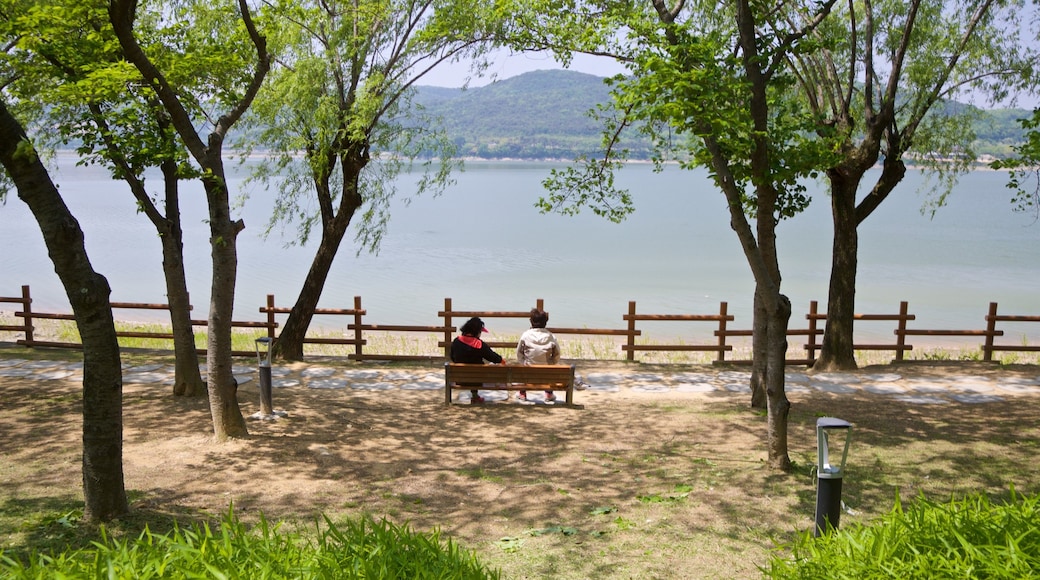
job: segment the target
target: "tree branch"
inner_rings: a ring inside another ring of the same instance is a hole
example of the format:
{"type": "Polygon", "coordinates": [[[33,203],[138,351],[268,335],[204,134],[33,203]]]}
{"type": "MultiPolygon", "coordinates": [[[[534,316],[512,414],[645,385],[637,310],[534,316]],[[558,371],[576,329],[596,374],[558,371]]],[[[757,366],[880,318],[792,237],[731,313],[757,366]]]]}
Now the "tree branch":
{"type": "Polygon", "coordinates": [[[251,81],[241,99],[224,115],[218,121],[215,131],[222,140],[227,131],[248,109],[262,85],[263,81],[270,69],[271,56],[267,49],[266,38],[259,33],[252,18],[251,12],[246,0],[239,0],[238,3],[243,22],[257,54],[257,66],[253,73],[251,81]]]}
{"type": "Polygon", "coordinates": [[[109,15],[114,31],[127,60],[137,67],[170,114],[172,122],[188,149],[196,159],[204,159],[206,152],[206,145],[195,130],[190,117],[165,77],[146,55],[134,36],[134,26],[137,4],[136,0],[109,0],[109,15]]]}

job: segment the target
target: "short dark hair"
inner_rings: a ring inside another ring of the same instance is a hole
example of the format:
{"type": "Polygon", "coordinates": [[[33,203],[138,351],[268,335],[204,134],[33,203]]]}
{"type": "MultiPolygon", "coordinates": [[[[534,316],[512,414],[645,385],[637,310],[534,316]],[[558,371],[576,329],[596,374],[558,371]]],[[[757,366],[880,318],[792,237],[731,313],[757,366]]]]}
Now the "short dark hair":
{"type": "Polygon", "coordinates": [[[479,337],[484,328],[484,322],[478,317],[471,318],[461,326],[460,331],[463,335],[467,335],[477,337],[479,337]]]}
{"type": "Polygon", "coordinates": [[[545,328],[549,318],[548,313],[543,310],[534,307],[530,312],[530,322],[532,327],[537,328],[545,328]]]}

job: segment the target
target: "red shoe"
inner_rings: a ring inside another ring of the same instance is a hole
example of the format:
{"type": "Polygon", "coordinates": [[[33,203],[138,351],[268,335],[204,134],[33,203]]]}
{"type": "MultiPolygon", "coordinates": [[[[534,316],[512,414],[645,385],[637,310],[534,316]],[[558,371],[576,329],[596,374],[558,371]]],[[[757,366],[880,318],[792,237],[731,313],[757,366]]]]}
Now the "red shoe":
{"type": "Polygon", "coordinates": [[[552,391],[546,391],[545,394],[545,402],[549,403],[552,402],[556,402],[557,398],[556,397],[552,391]]]}
{"type": "Polygon", "coordinates": [[[476,396],[471,396],[470,403],[471,404],[482,404],[486,401],[485,400],[484,398],[478,395],[474,395],[476,396]]]}
{"type": "Polygon", "coordinates": [[[517,398],[519,402],[527,402],[528,400],[526,392],[527,391],[519,391],[517,398]]]}

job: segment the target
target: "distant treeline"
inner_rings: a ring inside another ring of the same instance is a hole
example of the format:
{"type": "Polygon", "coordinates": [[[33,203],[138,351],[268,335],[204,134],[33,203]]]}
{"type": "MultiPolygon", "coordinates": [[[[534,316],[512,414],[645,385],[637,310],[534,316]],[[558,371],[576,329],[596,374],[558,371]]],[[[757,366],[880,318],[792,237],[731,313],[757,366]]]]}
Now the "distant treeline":
{"type": "MultiPolygon", "coordinates": [[[[601,77],[567,70],[550,70],[530,72],[484,86],[465,90],[426,86],[418,87],[415,103],[425,108],[425,112],[441,119],[449,137],[459,147],[459,156],[495,159],[572,159],[580,155],[596,155],[601,149],[601,125],[586,113],[609,100],[609,88],[601,77]]],[[[1031,111],[1020,109],[983,110],[982,119],[975,124],[977,154],[1004,158],[1012,153],[1011,146],[1023,142],[1024,132],[1017,120],[1031,115],[1031,111]]],[[[647,159],[650,154],[650,143],[642,136],[632,131],[623,143],[634,159],[647,159]]],[[[950,104],[950,108],[967,105],[950,104]]]]}

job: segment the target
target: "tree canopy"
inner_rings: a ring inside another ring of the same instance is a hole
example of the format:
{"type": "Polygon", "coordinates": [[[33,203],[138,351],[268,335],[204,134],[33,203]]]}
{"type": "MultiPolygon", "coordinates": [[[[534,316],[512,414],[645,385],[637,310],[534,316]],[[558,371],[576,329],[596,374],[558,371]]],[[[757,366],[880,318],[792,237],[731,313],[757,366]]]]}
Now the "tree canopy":
{"type": "Polygon", "coordinates": [[[397,194],[396,176],[424,155],[414,194],[439,194],[450,182],[451,171],[458,166],[455,146],[421,108],[410,107],[416,83],[437,65],[462,58],[472,59],[478,73],[502,19],[496,6],[471,0],[365,0],[361,2],[274,2],[269,14],[274,25],[271,45],[278,63],[253,108],[252,117],[259,131],[246,149],[264,148],[268,160],[260,164],[255,176],[279,188],[270,225],[297,225],[299,242],[306,242],[315,232],[321,237],[311,267],[274,349],[280,357],[292,360],[302,359],[304,338],[332,264],[349,226],[354,225],[358,251],[378,249],[389,222],[389,200],[397,194]]]}

